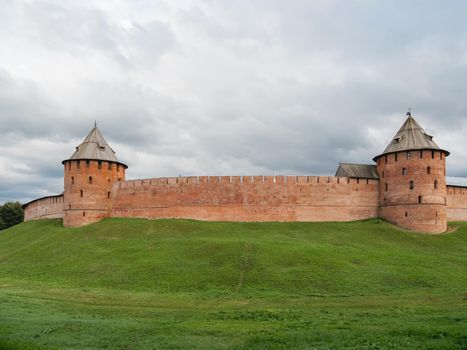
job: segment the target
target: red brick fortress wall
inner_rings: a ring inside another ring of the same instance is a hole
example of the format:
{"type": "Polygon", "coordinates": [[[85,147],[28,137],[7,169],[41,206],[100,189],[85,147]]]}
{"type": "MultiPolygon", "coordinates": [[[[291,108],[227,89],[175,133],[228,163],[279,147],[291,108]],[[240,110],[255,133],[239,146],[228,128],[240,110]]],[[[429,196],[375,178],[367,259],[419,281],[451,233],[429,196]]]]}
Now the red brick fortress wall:
{"type": "Polygon", "coordinates": [[[24,210],[24,220],[27,221],[31,220],[42,219],[63,218],[64,214],[64,206],[63,208],[64,198],[62,194],[57,196],[51,196],[38,199],[28,203],[24,210]]]}
{"type": "Polygon", "coordinates": [[[349,221],[378,217],[378,180],[354,179],[332,177],[296,176],[213,176],[193,177],[163,178],[127,181],[114,184],[112,191],[112,217],[169,218],[186,218],[217,221],[349,221]]]}
{"type": "Polygon", "coordinates": [[[93,160],[69,160],[64,162],[64,218],[63,223],[65,227],[78,226],[88,224],[110,216],[112,208],[111,193],[112,186],[116,182],[125,180],[125,166],[119,163],[93,160]]]}
{"type": "Polygon", "coordinates": [[[452,186],[448,185],[447,188],[447,215],[448,221],[467,221],[467,187],[456,186],[452,186]]]}
{"type": "Polygon", "coordinates": [[[445,232],[447,228],[446,194],[446,179],[445,175],[446,163],[444,152],[428,150],[419,151],[415,151],[393,153],[380,156],[377,161],[378,172],[380,177],[380,203],[381,207],[380,216],[385,219],[403,228],[430,233],[438,233],[445,232]]]}

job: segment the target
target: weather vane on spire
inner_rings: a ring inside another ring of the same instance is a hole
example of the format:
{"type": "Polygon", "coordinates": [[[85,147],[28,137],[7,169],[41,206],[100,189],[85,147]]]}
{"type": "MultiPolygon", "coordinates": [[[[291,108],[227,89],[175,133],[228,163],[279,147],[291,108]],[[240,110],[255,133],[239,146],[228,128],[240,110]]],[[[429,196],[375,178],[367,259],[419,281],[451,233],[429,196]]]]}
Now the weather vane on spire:
{"type": "Polygon", "coordinates": [[[409,106],[408,111],[406,115],[410,117],[411,115],[411,109],[409,106]]]}

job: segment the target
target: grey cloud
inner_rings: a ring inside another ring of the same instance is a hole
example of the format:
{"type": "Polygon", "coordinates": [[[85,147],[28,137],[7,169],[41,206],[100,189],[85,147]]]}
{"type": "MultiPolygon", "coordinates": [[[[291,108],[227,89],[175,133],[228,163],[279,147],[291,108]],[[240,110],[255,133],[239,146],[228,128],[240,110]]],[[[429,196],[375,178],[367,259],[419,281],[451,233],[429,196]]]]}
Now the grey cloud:
{"type": "Polygon", "coordinates": [[[111,25],[105,17],[105,14],[98,10],[94,9],[88,9],[84,7],[74,6],[69,2],[48,2],[41,1],[26,4],[24,8],[27,19],[31,21],[31,26],[33,30],[30,34],[36,40],[40,41],[47,47],[56,50],[68,50],[74,54],[79,54],[79,50],[93,49],[97,49],[103,52],[111,52],[117,56],[117,44],[113,38],[111,25]]]}
{"type": "Polygon", "coordinates": [[[433,1],[390,2],[356,1],[210,1],[157,3],[118,0],[112,8],[104,4],[49,1],[4,3],[0,16],[0,40],[5,43],[0,49],[0,159],[8,171],[0,173],[0,202],[9,199],[26,199],[62,191],[62,160],[68,157],[96,121],[120,159],[129,164],[128,177],[210,174],[333,174],[339,161],[371,163],[372,157],[382,151],[404,120],[406,108],[412,107],[415,116],[440,145],[453,151],[448,163],[448,175],[467,176],[464,136],[467,131],[466,105],[467,51],[467,26],[463,18],[467,5],[456,1],[448,5],[433,1]]]}
{"type": "Polygon", "coordinates": [[[153,20],[146,23],[137,23],[131,22],[124,26],[111,18],[103,10],[76,5],[74,2],[60,1],[47,2],[39,1],[24,5],[25,14],[31,25],[30,36],[35,40],[42,42],[45,47],[58,51],[66,50],[71,54],[76,56],[91,55],[96,52],[109,57],[119,63],[131,68],[142,65],[151,68],[164,52],[174,46],[175,39],[171,30],[167,25],[157,20],[153,20]]]}

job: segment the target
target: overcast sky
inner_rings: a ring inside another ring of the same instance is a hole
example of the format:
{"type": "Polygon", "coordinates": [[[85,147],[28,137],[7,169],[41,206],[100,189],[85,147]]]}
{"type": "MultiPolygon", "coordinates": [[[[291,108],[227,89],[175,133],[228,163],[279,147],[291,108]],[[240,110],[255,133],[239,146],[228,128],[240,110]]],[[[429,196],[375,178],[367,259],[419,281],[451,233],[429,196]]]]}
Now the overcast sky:
{"type": "Polygon", "coordinates": [[[448,160],[448,176],[467,176],[467,1],[392,1],[218,0],[38,1],[0,0],[0,203],[9,200],[25,201],[45,195],[60,193],[63,189],[61,161],[69,157],[97,120],[98,126],[123,163],[128,164],[127,179],[178,175],[333,174],[339,162],[372,163],[371,158],[382,151],[404,121],[408,106],[412,108],[413,115],[441,147],[452,152],[448,160]]]}

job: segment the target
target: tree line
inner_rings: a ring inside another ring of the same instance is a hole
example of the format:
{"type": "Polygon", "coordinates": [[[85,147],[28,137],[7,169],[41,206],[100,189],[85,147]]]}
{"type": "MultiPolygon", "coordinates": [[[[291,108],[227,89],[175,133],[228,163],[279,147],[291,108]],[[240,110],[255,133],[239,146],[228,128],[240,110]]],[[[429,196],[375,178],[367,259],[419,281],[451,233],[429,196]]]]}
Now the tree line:
{"type": "Polygon", "coordinates": [[[24,211],[21,206],[20,202],[7,202],[0,206],[0,230],[3,230],[19,223],[23,222],[24,218],[24,211]]]}

